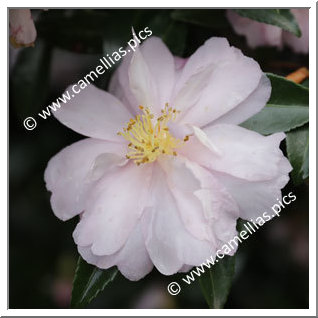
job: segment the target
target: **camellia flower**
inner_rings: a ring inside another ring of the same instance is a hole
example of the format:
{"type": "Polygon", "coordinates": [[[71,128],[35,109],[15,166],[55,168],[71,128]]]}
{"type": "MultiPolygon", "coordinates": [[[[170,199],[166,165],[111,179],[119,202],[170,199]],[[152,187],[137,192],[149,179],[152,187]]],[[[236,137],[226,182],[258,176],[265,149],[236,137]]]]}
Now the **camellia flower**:
{"type": "Polygon", "coordinates": [[[27,47],[33,45],[37,35],[33,19],[32,18],[30,9],[10,9],[9,12],[10,39],[11,44],[15,47],[27,47]]]}
{"type": "Polygon", "coordinates": [[[308,53],[309,47],[309,9],[291,9],[292,12],[302,32],[302,36],[299,38],[289,32],[283,30],[276,26],[258,22],[241,16],[231,10],[226,10],[227,17],[236,33],[240,35],[244,35],[246,37],[248,45],[252,48],[263,46],[274,46],[280,49],[285,45],[289,46],[297,53],[308,53]]]}
{"type": "Polygon", "coordinates": [[[243,55],[240,50],[230,47],[225,38],[211,38],[188,59],[175,58],[159,38],[153,37],[144,42],[132,55],[127,55],[113,76],[109,93],[90,85],[54,114],[60,122],[77,132],[89,137],[65,148],[51,159],[45,172],[46,187],[52,192],[51,203],[55,215],[65,221],[81,213],[81,218],[73,234],[79,253],[89,263],[105,269],[116,265],[123,275],[132,280],[138,280],[151,271],[154,265],[161,273],[168,275],[187,270],[202,263],[236,235],[236,222],[239,217],[246,219],[256,218],[271,207],[281,195],[281,190],[289,180],[290,164],[278,147],[285,134],[279,133],[265,137],[255,132],[236,126],[261,110],[271,94],[271,83],[262,72],[257,62],[243,55]]]}

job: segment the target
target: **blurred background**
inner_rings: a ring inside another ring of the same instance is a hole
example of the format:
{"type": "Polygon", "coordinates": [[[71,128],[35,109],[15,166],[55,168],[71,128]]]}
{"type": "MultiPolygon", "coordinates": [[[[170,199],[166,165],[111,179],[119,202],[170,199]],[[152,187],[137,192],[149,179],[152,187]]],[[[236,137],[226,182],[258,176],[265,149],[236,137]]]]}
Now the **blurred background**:
{"type": "MultiPolygon", "coordinates": [[[[236,34],[226,16],[226,10],[153,10],[148,9],[98,10],[83,9],[79,10],[32,10],[37,35],[33,46],[21,48],[9,47],[10,85],[9,100],[9,308],[69,308],[71,290],[78,254],[71,235],[78,218],[64,223],[54,216],[49,203],[50,194],[45,188],[43,173],[50,158],[66,146],[83,138],[53,118],[39,121],[35,130],[27,131],[23,126],[23,120],[29,116],[34,116],[61,95],[69,84],[76,82],[97,66],[100,57],[125,45],[131,37],[131,25],[137,30],[149,27],[155,35],[160,36],[175,55],[186,57],[190,55],[211,36],[220,36],[228,38],[230,44],[241,49],[245,55],[252,57],[259,62],[263,71],[285,76],[303,66],[308,67],[308,54],[299,54],[287,47],[267,47],[249,48],[245,37],[236,34]]],[[[297,187],[290,182],[284,192],[293,191],[298,199],[281,213],[281,217],[269,222],[240,246],[237,256],[234,282],[225,308],[308,308],[308,181],[297,187]]],[[[172,280],[180,281],[183,276],[167,277],[154,271],[136,284],[119,275],[91,304],[88,308],[207,308],[197,281],[188,286],[184,283],[182,291],[178,296],[170,296],[165,288],[172,280]]],[[[114,68],[98,78],[94,85],[106,89],[114,68]]]]}

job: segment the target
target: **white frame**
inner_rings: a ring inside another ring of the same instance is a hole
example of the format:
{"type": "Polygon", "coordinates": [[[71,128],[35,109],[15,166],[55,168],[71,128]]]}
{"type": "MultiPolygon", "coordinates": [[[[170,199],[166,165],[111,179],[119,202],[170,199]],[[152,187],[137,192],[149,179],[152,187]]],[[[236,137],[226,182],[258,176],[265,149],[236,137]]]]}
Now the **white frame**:
{"type": "MultiPolygon", "coordinates": [[[[1,283],[0,314],[8,316],[61,316],[118,316],[122,315],[141,316],[156,316],[160,315],[183,316],[233,316],[307,316],[316,316],[316,106],[316,1],[296,1],[270,0],[259,2],[243,0],[239,1],[224,0],[220,2],[214,2],[206,0],[186,1],[166,0],[154,1],[136,0],[132,2],[120,0],[112,2],[89,0],[90,7],[103,8],[106,4],[110,7],[156,7],[202,7],[208,8],[212,7],[230,7],[234,8],[241,7],[310,7],[310,52],[309,56],[310,66],[310,168],[309,192],[310,194],[309,231],[309,309],[265,309],[238,309],[234,310],[226,309],[163,309],[159,310],[153,309],[55,309],[8,309],[8,214],[4,213],[8,210],[8,180],[3,176],[8,175],[8,161],[6,156],[0,156],[2,175],[0,187],[1,203],[2,209],[0,226],[1,246],[2,253],[5,257],[1,263],[1,283]]],[[[43,8],[43,1],[31,0],[27,2],[19,0],[7,1],[1,7],[1,44],[8,43],[8,28],[7,13],[8,7],[18,7],[43,8]]],[[[1,96],[6,96],[6,102],[8,106],[8,53],[4,50],[0,50],[2,75],[1,96]]],[[[0,111],[2,122],[0,126],[0,137],[2,147],[8,149],[8,111],[3,101],[0,111]]],[[[72,7],[76,8],[80,2],[73,0],[45,1],[45,8],[72,7]]]]}

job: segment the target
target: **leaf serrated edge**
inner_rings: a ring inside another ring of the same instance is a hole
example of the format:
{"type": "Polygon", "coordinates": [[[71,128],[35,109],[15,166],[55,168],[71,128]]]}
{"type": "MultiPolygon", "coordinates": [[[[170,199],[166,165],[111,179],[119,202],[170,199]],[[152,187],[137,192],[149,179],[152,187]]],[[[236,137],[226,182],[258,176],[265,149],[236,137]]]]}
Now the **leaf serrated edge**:
{"type": "MultiPolygon", "coordinates": [[[[94,294],[89,298],[88,299],[87,303],[89,303],[96,297],[98,293],[104,290],[106,286],[114,280],[118,272],[118,271],[117,267],[115,270],[115,268],[111,271],[113,271],[109,278],[102,284],[101,288],[98,288],[94,294]]],[[[82,301],[82,300],[86,295],[85,293],[81,299],[81,303],[82,301]]],[[[96,272],[96,270],[100,270],[96,268],[95,267],[94,272],[96,272]]],[[[91,276],[90,279],[86,286],[87,286],[90,281],[91,281],[91,276]]],[[[112,269],[108,269],[110,270],[112,269]]]]}
{"type": "MultiPolygon", "coordinates": [[[[104,290],[107,284],[111,283],[115,278],[118,272],[118,270],[117,268],[113,268],[113,272],[109,279],[103,284],[101,288],[97,289],[95,293],[89,298],[88,297],[88,301],[82,302],[83,298],[85,295],[84,293],[84,296],[81,296],[80,301],[73,302],[73,295],[75,283],[76,279],[77,279],[78,273],[80,270],[80,266],[81,261],[82,261],[86,262],[79,256],[77,263],[73,281],[72,284],[72,289],[71,296],[72,294],[71,301],[71,308],[77,308],[84,305],[89,303],[96,297],[98,293],[104,290]]],[[[86,287],[90,281],[92,276],[92,273],[88,282],[85,286],[86,287]]],[[[95,267],[93,272],[94,272],[99,268],[95,267]]]]}

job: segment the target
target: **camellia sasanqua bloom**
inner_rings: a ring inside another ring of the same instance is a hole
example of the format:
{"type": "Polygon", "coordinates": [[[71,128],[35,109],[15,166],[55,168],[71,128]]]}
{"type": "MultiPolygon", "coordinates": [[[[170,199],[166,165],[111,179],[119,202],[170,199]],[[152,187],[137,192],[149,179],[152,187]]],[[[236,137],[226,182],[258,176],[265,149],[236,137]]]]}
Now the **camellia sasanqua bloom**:
{"type": "Polygon", "coordinates": [[[10,38],[10,42],[14,48],[22,47],[28,47],[33,45],[37,35],[36,29],[32,18],[30,9],[9,9],[9,16],[10,38]]]}
{"type": "Polygon", "coordinates": [[[282,132],[266,137],[237,125],[261,110],[269,98],[271,91],[270,81],[262,72],[257,62],[243,55],[241,51],[233,47],[223,38],[210,38],[188,59],[174,57],[159,38],[153,37],[145,41],[133,54],[127,55],[114,74],[107,93],[91,84],[54,114],[60,122],[77,132],[88,137],[64,149],[51,159],[45,172],[46,188],[52,192],[51,205],[56,216],[64,221],[80,214],[80,220],[73,234],[79,253],[87,262],[106,269],[115,266],[130,280],[138,280],[150,272],[154,266],[163,274],[168,275],[187,270],[202,263],[236,235],[236,222],[239,217],[257,222],[257,217],[272,206],[281,195],[281,190],[289,180],[290,164],[278,147],[285,136],[282,132]]]}
{"type": "Polygon", "coordinates": [[[280,49],[286,45],[291,48],[294,52],[299,53],[307,54],[309,50],[309,9],[290,9],[295,18],[299,26],[302,33],[301,37],[299,38],[287,31],[285,31],[276,26],[258,22],[241,16],[236,13],[232,10],[226,10],[227,17],[236,33],[245,36],[248,44],[252,48],[263,46],[273,46],[280,49]]]}

